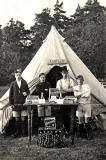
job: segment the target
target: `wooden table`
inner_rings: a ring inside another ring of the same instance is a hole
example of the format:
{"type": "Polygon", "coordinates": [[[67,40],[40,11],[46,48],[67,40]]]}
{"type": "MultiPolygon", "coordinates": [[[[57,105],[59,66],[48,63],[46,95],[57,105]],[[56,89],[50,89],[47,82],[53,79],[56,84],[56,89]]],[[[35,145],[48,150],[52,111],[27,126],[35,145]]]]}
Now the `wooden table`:
{"type": "Polygon", "coordinates": [[[58,106],[62,107],[60,106],[67,106],[65,107],[70,106],[70,107],[74,106],[74,107],[78,105],[78,103],[77,102],[71,103],[64,103],[62,104],[49,102],[47,100],[46,102],[42,104],[36,103],[26,103],[23,105],[27,107],[28,115],[28,136],[29,144],[31,144],[32,130],[32,122],[33,124],[32,120],[33,112],[33,108],[38,105],[43,106],[52,106],[53,107],[58,106]]]}

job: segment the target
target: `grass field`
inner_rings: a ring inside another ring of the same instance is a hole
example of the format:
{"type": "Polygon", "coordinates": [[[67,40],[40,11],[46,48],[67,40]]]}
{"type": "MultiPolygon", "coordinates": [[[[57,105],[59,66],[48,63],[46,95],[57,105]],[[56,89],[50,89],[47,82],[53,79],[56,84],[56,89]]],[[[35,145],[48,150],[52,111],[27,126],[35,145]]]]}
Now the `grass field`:
{"type": "MultiPolygon", "coordinates": [[[[66,139],[65,137],[64,140],[64,147],[62,148],[45,148],[37,146],[36,142],[37,138],[37,136],[33,135],[32,138],[32,143],[30,146],[28,142],[28,137],[13,138],[10,136],[3,137],[1,134],[0,139],[0,160],[106,160],[106,131],[94,130],[93,133],[93,138],[92,140],[88,140],[75,137],[75,145],[73,145],[69,142],[71,142],[70,137],[66,139]]],[[[106,108],[99,104],[94,104],[94,100],[92,106],[93,115],[96,115],[102,112],[106,112],[106,108]]],[[[8,88],[2,88],[3,91],[8,88]]]]}
{"type": "Polygon", "coordinates": [[[96,130],[97,131],[93,131],[93,138],[92,140],[88,140],[79,138],[75,138],[75,145],[71,145],[70,140],[70,138],[66,139],[65,137],[64,142],[64,147],[62,148],[45,148],[37,146],[36,142],[37,138],[37,137],[33,135],[32,139],[32,143],[33,144],[29,145],[27,137],[22,138],[13,138],[10,136],[5,137],[0,136],[0,160],[42,160],[106,160],[106,131],[102,131],[96,130]]]}

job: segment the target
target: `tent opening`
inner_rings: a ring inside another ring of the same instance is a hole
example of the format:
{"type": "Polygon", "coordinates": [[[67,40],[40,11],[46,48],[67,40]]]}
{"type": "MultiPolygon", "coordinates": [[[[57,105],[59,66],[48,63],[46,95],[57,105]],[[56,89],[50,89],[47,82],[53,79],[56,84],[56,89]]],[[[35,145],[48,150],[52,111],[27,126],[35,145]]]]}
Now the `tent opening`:
{"type": "Polygon", "coordinates": [[[49,82],[50,82],[51,86],[51,88],[55,88],[56,86],[57,81],[62,78],[61,71],[61,70],[60,66],[54,66],[49,72],[46,76],[46,81],[49,82]]]}

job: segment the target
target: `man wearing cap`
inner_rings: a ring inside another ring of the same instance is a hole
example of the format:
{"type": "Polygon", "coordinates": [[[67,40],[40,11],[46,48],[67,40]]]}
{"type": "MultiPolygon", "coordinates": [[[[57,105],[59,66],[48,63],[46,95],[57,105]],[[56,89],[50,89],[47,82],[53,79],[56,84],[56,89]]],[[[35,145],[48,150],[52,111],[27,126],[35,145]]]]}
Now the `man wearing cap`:
{"type": "Polygon", "coordinates": [[[24,137],[26,133],[25,132],[27,128],[26,122],[27,110],[25,107],[21,106],[21,105],[25,103],[25,100],[26,98],[29,94],[30,93],[29,90],[27,83],[21,76],[21,70],[20,68],[16,70],[15,73],[15,79],[16,79],[15,81],[11,83],[9,95],[9,103],[12,107],[13,113],[13,117],[15,118],[16,122],[16,132],[14,136],[15,137],[17,137],[21,135],[21,130],[22,132],[22,134],[24,137]]]}
{"type": "Polygon", "coordinates": [[[87,139],[90,139],[91,137],[91,127],[90,123],[91,115],[91,90],[89,85],[88,84],[84,84],[84,79],[82,75],[78,75],[76,79],[77,79],[77,84],[74,88],[74,94],[76,98],[77,96],[78,100],[78,104],[79,102],[78,107],[76,113],[77,118],[78,116],[79,126],[78,124],[79,136],[81,137],[83,136],[84,126],[85,123],[85,127],[87,135],[87,139]]]}
{"type": "MultiPolygon", "coordinates": [[[[68,96],[72,96],[74,95],[73,92],[73,88],[75,84],[74,83],[73,79],[68,75],[68,71],[66,66],[65,66],[61,68],[61,73],[63,77],[63,78],[57,81],[56,89],[57,87],[60,91],[61,93],[62,91],[62,97],[68,96]]],[[[64,124],[66,128],[66,129],[69,133],[70,131],[73,136],[74,134],[74,128],[75,112],[76,111],[75,107],[68,108],[67,106],[67,108],[63,107],[63,108],[64,124]],[[69,123],[71,119],[71,124],[69,124],[69,123]],[[70,111],[71,108],[71,113],[70,111]]]]}

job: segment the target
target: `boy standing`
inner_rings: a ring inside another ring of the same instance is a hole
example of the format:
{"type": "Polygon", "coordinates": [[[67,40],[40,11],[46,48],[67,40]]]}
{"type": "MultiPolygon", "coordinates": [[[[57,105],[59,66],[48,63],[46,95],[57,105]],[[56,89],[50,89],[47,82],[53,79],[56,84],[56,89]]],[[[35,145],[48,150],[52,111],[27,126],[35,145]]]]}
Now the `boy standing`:
{"type": "Polygon", "coordinates": [[[89,85],[88,84],[84,84],[84,79],[82,75],[78,75],[76,79],[77,79],[77,83],[78,85],[74,87],[74,96],[78,98],[78,104],[79,102],[78,107],[76,113],[77,118],[78,116],[79,126],[79,133],[80,137],[82,135],[83,127],[85,121],[85,126],[87,134],[87,138],[90,139],[90,133],[91,129],[90,125],[91,113],[91,90],[89,85]],[[84,118],[84,122],[83,121],[84,118]]]}
{"type": "Polygon", "coordinates": [[[25,102],[26,97],[28,96],[30,92],[29,93],[29,89],[27,83],[21,76],[21,70],[20,68],[16,70],[15,73],[15,79],[17,79],[13,82],[11,84],[9,95],[9,104],[12,105],[13,115],[14,119],[15,117],[16,123],[16,132],[14,136],[15,137],[16,137],[20,136],[21,132],[21,128],[22,130],[23,137],[26,134],[25,131],[27,127],[25,122],[25,118],[28,114],[27,113],[27,108],[24,108],[23,105],[25,102]]]}

